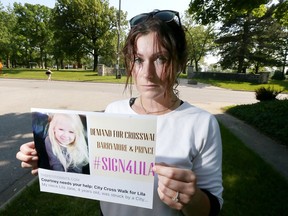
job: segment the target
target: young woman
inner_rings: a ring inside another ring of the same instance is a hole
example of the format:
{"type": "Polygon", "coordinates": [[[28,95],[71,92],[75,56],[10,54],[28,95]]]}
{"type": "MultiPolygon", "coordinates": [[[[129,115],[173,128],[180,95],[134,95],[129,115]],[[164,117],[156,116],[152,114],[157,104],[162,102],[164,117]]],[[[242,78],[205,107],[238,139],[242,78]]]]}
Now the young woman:
{"type": "MultiPolygon", "coordinates": [[[[222,147],[219,127],[215,117],[205,111],[179,99],[177,89],[177,76],[185,68],[187,57],[187,50],[184,30],[183,30],[178,12],[169,10],[155,11],[138,15],[130,20],[131,29],[127,38],[123,52],[125,57],[126,67],[128,72],[127,77],[126,88],[130,88],[133,82],[139,93],[138,97],[115,102],[107,106],[105,113],[117,113],[157,115],[157,132],[156,163],[154,170],[156,174],[155,179],[153,209],[148,209],[105,202],[101,202],[101,214],[105,216],[122,216],[133,215],[142,216],[211,215],[217,215],[223,203],[222,194],[222,147]]],[[[37,158],[33,143],[27,143],[22,146],[16,157],[22,161],[22,167],[32,167],[32,173],[37,173],[37,158]]]]}

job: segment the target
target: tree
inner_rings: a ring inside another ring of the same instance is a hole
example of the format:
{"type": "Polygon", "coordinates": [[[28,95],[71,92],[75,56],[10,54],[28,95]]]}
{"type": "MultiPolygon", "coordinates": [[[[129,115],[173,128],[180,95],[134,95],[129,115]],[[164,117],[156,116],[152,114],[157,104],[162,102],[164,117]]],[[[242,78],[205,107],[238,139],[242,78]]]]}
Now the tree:
{"type": "MultiPolygon", "coordinates": [[[[255,62],[255,72],[258,73],[258,67],[262,65],[263,66],[276,66],[281,67],[282,63],[285,46],[285,41],[287,41],[287,35],[284,30],[282,25],[272,16],[268,16],[258,21],[255,25],[255,33],[253,38],[255,43],[254,48],[250,54],[249,59],[251,62],[255,62]]],[[[287,42],[286,43],[286,49],[287,47],[287,42]]]]}
{"type": "Polygon", "coordinates": [[[277,7],[274,14],[275,18],[279,21],[279,23],[286,27],[288,27],[288,1],[286,0],[280,0],[278,5],[277,6],[277,7]]]}
{"type": "Polygon", "coordinates": [[[249,14],[253,9],[257,8],[261,5],[271,2],[271,0],[257,0],[249,1],[229,0],[191,0],[188,11],[192,16],[194,20],[203,25],[212,24],[212,23],[221,22],[231,18],[231,16],[236,16],[240,14],[249,14]]]}
{"type": "Polygon", "coordinates": [[[48,49],[52,35],[49,25],[51,15],[51,9],[47,7],[38,4],[34,5],[25,3],[23,7],[20,3],[14,3],[14,11],[17,19],[17,23],[14,29],[16,35],[18,40],[19,50],[23,49],[25,58],[24,62],[28,67],[30,62],[38,62],[41,66],[43,68],[47,61],[48,49]]]}
{"type": "Polygon", "coordinates": [[[199,72],[199,63],[204,57],[208,53],[213,50],[214,46],[213,42],[215,37],[214,32],[212,25],[205,26],[201,25],[197,25],[189,15],[187,11],[186,10],[185,15],[185,16],[182,22],[186,33],[186,37],[188,50],[188,61],[191,67],[194,63],[196,73],[197,72],[199,72]]]}
{"type": "Polygon", "coordinates": [[[188,25],[186,28],[186,35],[188,50],[188,59],[190,62],[190,66],[192,66],[192,61],[194,64],[196,73],[197,72],[199,72],[199,63],[207,53],[213,49],[213,36],[214,38],[213,30],[212,26],[205,27],[201,25],[196,26],[192,26],[188,25]]]}
{"type": "Polygon", "coordinates": [[[14,27],[16,23],[16,20],[14,14],[9,7],[7,11],[5,11],[2,7],[0,3],[0,24],[1,28],[0,35],[0,60],[1,58],[6,60],[6,65],[9,69],[10,65],[10,59],[14,49],[15,45],[14,40],[15,36],[13,30],[14,27]]]}
{"type": "MultiPolygon", "coordinates": [[[[231,1],[225,0],[208,1],[198,0],[190,2],[189,11],[193,18],[200,23],[204,24],[211,23],[221,22],[222,26],[216,42],[219,44],[221,57],[221,64],[223,68],[228,68],[228,67],[236,69],[238,73],[246,72],[246,68],[250,66],[253,62],[257,61],[257,65],[261,59],[261,63],[266,64],[272,60],[273,55],[262,56],[262,58],[257,57],[257,53],[259,54],[259,48],[265,49],[267,50],[266,54],[273,53],[276,52],[271,52],[272,46],[268,46],[272,44],[266,42],[271,39],[267,38],[265,42],[265,35],[266,34],[260,33],[261,26],[258,23],[270,18],[275,7],[271,6],[268,10],[264,5],[270,2],[266,0],[248,1],[244,2],[235,0],[231,1]],[[262,45],[258,43],[262,41],[262,45]],[[262,38],[261,34],[264,35],[262,38]]],[[[275,59],[276,56],[274,55],[274,62],[278,62],[275,59]]]]}
{"type": "Polygon", "coordinates": [[[231,16],[223,21],[223,25],[221,26],[219,35],[217,40],[215,41],[218,45],[220,51],[219,53],[221,57],[220,63],[223,69],[231,68],[237,70],[238,73],[245,73],[250,64],[249,59],[254,54],[252,54],[255,49],[255,46],[257,46],[256,40],[257,36],[256,34],[257,30],[256,23],[259,22],[258,15],[254,15],[253,10],[249,13],[239,13],[231,14],[231,16]]]}
{"type": "Polygon", "coordinates": [[[288,65],[287,59],[288,53],[288,1],[286,0],[280,0],[280,2],[278,5],[278,6],[275,11],[274,16],[279,22],[283,27],[283,35],[282,39],[279,44],[280,46],[280,51],[282,54],[283,63],[282,66],[282,73],[284,77],[285,69],[286,65],[288,65]]]}
{"type": "Polygon", "coordinates": [[[55,5],[54,12],[54,23],[59,36],[59,40],[63,42],[66,41],[67,46],[66,53],[75,53],[76,57],[78,55],[78,59],[85,54],[90,54],[94,59],[94,66],[93,70],[95,71],[98,63],[99,56],[107,56],[105,55],[115,56],[115,50],[117,31],[117,13],[115,8],[109,8],[108,0],[58,0],[55,5]]]}

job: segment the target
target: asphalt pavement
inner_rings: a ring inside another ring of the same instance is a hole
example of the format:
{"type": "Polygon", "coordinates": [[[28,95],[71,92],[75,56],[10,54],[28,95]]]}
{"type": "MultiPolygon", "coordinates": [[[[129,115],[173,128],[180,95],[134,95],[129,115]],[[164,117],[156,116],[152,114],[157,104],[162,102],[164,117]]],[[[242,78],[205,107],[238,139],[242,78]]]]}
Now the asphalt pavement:
{"type": "MultiPolygon", "coordinates": [[[[19,162],[15,156],[21,144],[32,140],[32,133],[30,108],[66,109],[84,111],[101,111],[105,109],[106,105],[113,101],[130,97],[130,93],[125,93],[123,84],[92,83],[86,82],[67,82],[57,81],[35,80],[0,79],[0,99],[1,103],[0,110],[0,194],[0,206],[2,208],[32,181],[36,178],[30,174],[30,169],[22,169],[19,162]]],[[[287,147],[282,146],[260,133],[254,128],[235,118],[222,112],[221,108],[227,106],[239,104],[246,104],[257,103],[254,92],[246,92],[229,90],[202,84],[193,85],[187,84],[187,80],[181,80],[178,90],[181,91],[179,95],[181,99],[206,110],[215,115],[217,119],[232,131],[237,136],[250,148],[257,153],[288,180],[288,151],[287,147]]],[[[138,96],[135,88],[132,96],[138,96]]]]}

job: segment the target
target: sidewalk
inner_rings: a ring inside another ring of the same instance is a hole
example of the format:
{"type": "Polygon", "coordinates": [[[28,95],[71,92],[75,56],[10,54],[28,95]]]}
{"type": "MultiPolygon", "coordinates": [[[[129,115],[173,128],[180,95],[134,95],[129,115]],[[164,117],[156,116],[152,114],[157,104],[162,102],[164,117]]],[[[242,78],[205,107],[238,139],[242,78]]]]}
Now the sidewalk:
{"type": "Polygon", "coordinates": [[[228,114],[216,114],[216,118],[235,135],[248,147],[256,153],[264,160],[272,166],[277,171],[285,177],[288,182],[288,148],[275,142],[275,141],[266,136],[262,134],[254,128],[246,124],[242,121],[228,114]]]}

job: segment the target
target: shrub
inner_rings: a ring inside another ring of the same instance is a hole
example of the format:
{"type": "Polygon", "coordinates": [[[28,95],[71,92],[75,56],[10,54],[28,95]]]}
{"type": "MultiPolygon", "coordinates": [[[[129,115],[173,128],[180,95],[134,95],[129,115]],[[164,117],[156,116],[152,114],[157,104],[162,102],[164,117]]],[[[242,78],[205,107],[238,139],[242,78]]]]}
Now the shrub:
{"type": "Polygon", "coordinates": [[[261,132],[267,135],[278,142],[288,147],[288,114],[287,109],[288,111],[288,99],[284,99],[282,100],[266,101],[250,104],[239,105],[232,107],[228,108],[226,112],[242,120],[258,129],[261,132]]]}
{"type": "Polygon", "coordinates": [[[265,87],[261,87],[255,90],[256,99],[260,101],[262,101],[275,100],[278,94],[279,94],[284,90],[275,90],[274,87],[270,87],[270,86],[266,88],[265,87]]]}
{"type": "Polygon", "coordinates": [[[272,77],[271,78],[271,79],[276,80],[285,80],[285,75],[280,71],[275,71],[272,77]]]}

